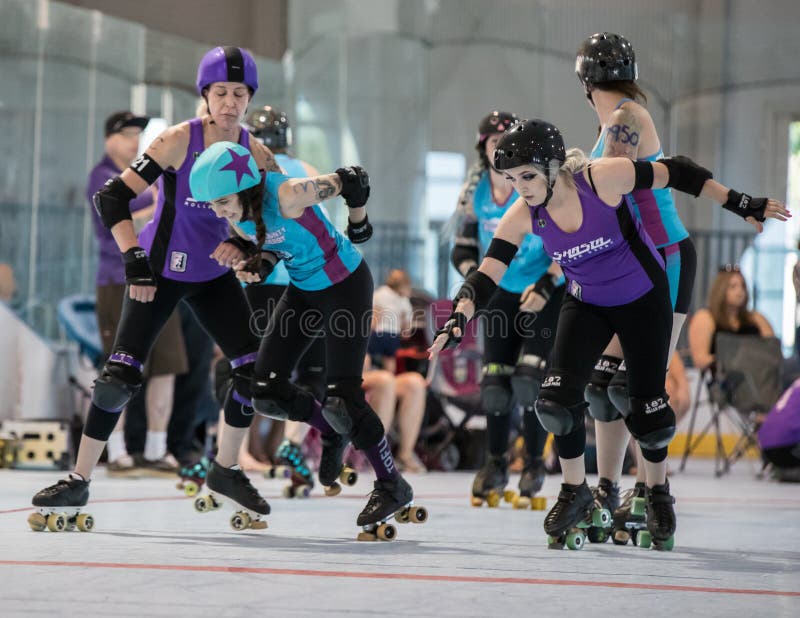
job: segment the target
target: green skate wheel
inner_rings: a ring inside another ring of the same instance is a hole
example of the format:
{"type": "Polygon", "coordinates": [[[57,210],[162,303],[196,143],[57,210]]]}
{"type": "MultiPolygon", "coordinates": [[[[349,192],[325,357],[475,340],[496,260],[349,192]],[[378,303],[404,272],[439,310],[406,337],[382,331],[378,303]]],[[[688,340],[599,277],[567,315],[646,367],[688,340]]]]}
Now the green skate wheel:
{"type": "Polygon", "coordinates": [[[640,516],[644,516],[646,511],[646,502],[644,498],[633,498],[631,504],[631,515],[640,516]]]}
{"type": "Polygon", "coordinates": [[[566,538],[566,545],[568,549],[573,550],[578,550],[582,549],[585,541],[585,538],[582,532],[570,532],[566,538]]]}
{"type": "Polygon", "coordinates": [[[604,528],[609,526],[611,522],[611,516],[610,512],[606,509],[594,509],[592,513],[592,525],[598,528],[604,528]]]}
{"type": "Polygon", "coordinates": [[[674,535],[663,541],[658,541],[653,544],[654,548],[658,550],[667,551],[671,551],[674,547],[674,535]]]}
{"type": "Polygon", "coordinates": [[[640,547],[646,549],[650,548],[652,543],[652,537],[650,532],[646,530],[643,530],[638,533],[636,540],[636,544],[640,547]]]}

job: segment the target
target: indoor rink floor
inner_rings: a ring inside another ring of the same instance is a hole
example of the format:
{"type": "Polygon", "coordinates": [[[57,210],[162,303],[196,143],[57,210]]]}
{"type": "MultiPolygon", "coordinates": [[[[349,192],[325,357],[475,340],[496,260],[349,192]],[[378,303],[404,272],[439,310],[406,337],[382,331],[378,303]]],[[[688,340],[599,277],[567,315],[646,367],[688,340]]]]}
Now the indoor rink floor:
{"type": "MultiPolygon", "coordinates": [[[[397,541],[357,543],[355,521],[370,487],[367,475],[337,498],[324,498],[318,488],[311,499],[281,499],[281,481],[255,480],[272,505],[268,530],[236,532],[229,527],[230,507],[200,515],[169,479],[109,480],[101,468],[92,483],[93,532],[31,532],[26,522],[32,493],[57,479],[58,473],[0,471],[0,616],[378,616],[561,616],[614,615],[643,616],[688,615],[800,616],[800,487],[756,480],[750,463],[742,462],[724,479],[715,479],[709,462],[691,461],[686,473],[672,476],[671,484],[677,498],[678,532],[672,553],[588,542],[582,551],[548,550],[542,526],[544,511],[515,511],[507,503],[496,509],[470,507],[468,496],[472,475],[465,472],[408,476],[416,491],[416,502],[429,508],[431,518],[424,525],[399,525],[397,541]]],[[[558,477],[549,476],[544,490],[549,506],[558,490],[558,477]]]]}

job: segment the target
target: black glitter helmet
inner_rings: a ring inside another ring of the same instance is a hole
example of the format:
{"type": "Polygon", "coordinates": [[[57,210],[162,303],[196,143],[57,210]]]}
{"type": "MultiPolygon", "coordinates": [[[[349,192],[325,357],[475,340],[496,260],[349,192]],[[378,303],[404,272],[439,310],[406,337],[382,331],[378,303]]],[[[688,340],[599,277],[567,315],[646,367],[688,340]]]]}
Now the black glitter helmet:
{"type": "Polygon", "coordinates": [[[638,70],[634,51],[629,41],[622,36],[614,33],[605,32],[591,35],[580,45],[577,55],[575,69],[577,76],[585,88],[597,83],[629,80],[634,82],[638,76],[638,70]]]}

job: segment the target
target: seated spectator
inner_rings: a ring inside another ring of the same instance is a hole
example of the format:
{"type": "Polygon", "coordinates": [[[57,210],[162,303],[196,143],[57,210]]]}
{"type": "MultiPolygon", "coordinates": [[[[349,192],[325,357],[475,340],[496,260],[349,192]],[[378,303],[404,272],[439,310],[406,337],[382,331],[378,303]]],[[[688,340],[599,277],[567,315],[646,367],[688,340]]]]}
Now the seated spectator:
{"type": "Polygon", "coordinates": [[[691,319],[688,332],[689,347],[694,366],[701,370],[709,368],[714,372],[715,354],[715,335],[719,332],[747,335],[759,335],[763,337],[774,337],[774,331],[763,315],[756,311],[748,310],[749,297],[745,281],[737,266],[726,266],[721,269],[711,286],[708,299],[708,307],[698,310],[691,319]]]}
{"type": "Polygon", "coordinates": [[[373,299],[373,331],[368,343],[368,355],[372,358],[375,365],[390,372],[395,374],[396,366],[395,355],[401,344],[401,333],[410,327],[412,312],[412,308],[410,300],[411,292],[411,281],[407,273],[398,269],[391,271],[387,277],[386,282],[375,291],[373,299]]]}
{"type": "Polygon", "coordinates": [[[419,459],[414,451],[424,417],[426,400],[426,380],[417,372],[408,372],[396,375],[386,370],[371,368],[369,356],[365,359],[365,367],[362,386],[366,392],[366,398],[381,420],[388,434],[396,420],[399,445],[395,461],[399,469],[408,472],[426,472],[425,467],[419,459]]]}

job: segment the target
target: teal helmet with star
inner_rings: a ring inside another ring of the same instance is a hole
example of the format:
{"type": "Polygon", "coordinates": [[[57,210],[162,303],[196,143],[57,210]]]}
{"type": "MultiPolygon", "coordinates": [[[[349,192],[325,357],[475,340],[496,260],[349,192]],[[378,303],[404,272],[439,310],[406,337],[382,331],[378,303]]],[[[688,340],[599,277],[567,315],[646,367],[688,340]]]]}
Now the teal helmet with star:
{"type": "Polygon", "coordinates": [[[260,183],[261,176],[254,159],[248,149],[236,143],[225,141],[214,143],[201,153],[194,163],[190,174],[189,183],[192,197],[199,201],[210,201],[248,189],[260,183]]]}

